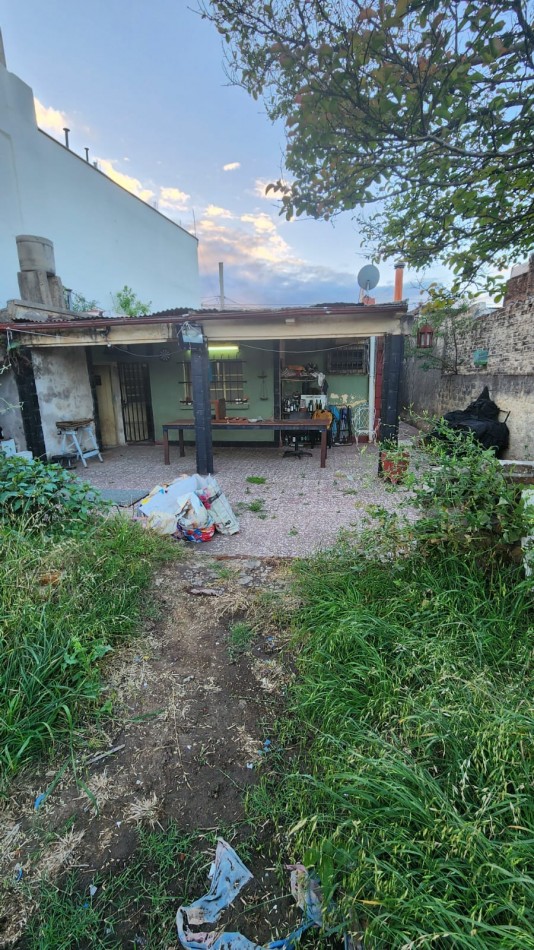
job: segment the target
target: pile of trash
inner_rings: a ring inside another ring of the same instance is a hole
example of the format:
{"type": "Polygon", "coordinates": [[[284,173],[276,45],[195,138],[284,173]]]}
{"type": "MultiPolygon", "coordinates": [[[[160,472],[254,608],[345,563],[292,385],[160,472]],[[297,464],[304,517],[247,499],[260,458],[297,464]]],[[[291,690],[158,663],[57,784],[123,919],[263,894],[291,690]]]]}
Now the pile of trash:
{"type": "Polygon", "coordinates": [[[144,520],[147,527],[162,535],[171,535],[187,541],[199,543],[211,540],[216,530],[225,535],[231,535],[239,532],[239,523],[217,481],[213,476],[201,476],[197,474],[190,476],[181,476],[168,485],[154,487],[149,494],[137,504],[136,515],[144,520]]]}
{"type": "MultiPolygon", "coordinates": [[[[245,936],[237,932],[221,932],[220,928],[210,931],[191,930],[209,924],[217,924],[222,913],[230,906],[241,890],[254,877],[232,848],[223,838],[218,838],[215,859],[209,873],[211,884],[209,892],[189,906],[180,906],[176,916],[178,936],[184,950],[265,950],[245,936]]],[[[318,879],[307,871],[302,864],[286,866],[291,872],[291,892],[298,906],[302,911],[302,920],[297,929],[283,939],[272,941],[266,945],[266,950],[295,950],[296,945],[305,931],[314,926],[320,928],[323,923],[321,888],[318,879]]]]}

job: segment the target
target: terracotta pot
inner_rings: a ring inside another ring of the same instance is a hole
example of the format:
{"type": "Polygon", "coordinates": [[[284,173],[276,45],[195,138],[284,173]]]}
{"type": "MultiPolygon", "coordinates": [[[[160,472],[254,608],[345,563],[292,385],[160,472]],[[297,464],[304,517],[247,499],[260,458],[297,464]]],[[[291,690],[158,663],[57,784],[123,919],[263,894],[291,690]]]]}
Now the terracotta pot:
{"type": "Polygon", "coordinates": [[[404,452],[400,453],[396,452],[390,455],[387,450],[380,450],[380,457],[381,473],[384,478],[394,484],[401,482],[409,466],[409,452],[404,452]]]}

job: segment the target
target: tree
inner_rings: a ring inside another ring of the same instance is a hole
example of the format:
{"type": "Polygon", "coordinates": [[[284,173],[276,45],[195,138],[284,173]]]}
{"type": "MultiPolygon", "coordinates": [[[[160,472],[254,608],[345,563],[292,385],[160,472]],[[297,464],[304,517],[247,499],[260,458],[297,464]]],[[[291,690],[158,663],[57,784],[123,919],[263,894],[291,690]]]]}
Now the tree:
{"type": "Polygon", "coordinates": [[[136,295],[131,287],[124,285],[122,289],[112,296],[112,305],[116,313],[122,314],[131,317],[146,315],[150,313],[151,302],[143,303],[136,295]]]}
{"type": "Polygon", "coordinates": [[[500,269],[531,251],[534,240],[533,84],[534,74],[533,0],[494,0],[490,3],[454,0],[282,0],[200,0],[202,14],[214,22],[228,44],[229,75],[256,98],[263,97],[270,119],[284,119],[287,132],[286,165],[291,181],[269,186],[283,191],[283,209],[288,217],[305,214],[327,218],[343,210],[360,208],[359,222],[377,257],[400,255],[416,269],[441,261],[457,274],[457,285],[479,280],[488,267],[500,269]]]}

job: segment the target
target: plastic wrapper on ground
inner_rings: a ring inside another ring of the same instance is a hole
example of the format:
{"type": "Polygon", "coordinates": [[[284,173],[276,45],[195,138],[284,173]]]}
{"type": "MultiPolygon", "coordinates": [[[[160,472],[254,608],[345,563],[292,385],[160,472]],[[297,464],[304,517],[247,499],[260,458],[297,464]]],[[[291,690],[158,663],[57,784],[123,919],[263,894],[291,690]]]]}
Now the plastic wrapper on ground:
{"type": "MultiPolygon", "coordinates": [[[[179,939],[185,950],[261,950],[260,946],[238,932],[205,931],[191,930],[206,924],[216,924],[223,912],[231,905],[245,885],[254,877],[229,844],[219,837],[214,862],[210,870],[211,887],[208,893],[187,907],[182,905],[178,910],[176,920],[179,939]]],[[[291,950],[296,944],[304,931],[313,926],[322,926],[321,895],[318,883],[301,864],[292,868],[291,883],[292,893],[303,914],[302,924],[287,937],[265,945],[267,950],[291,950]]]]}

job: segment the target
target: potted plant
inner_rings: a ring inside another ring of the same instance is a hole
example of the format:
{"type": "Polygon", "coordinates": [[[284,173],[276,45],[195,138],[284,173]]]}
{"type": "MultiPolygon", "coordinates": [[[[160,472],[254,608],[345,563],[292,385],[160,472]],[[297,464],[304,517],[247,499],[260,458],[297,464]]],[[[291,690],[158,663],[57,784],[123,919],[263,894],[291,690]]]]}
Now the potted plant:
{"type": "Polygon", "coordinates": [[[405,444],[399,444],[392,440],[381,443],[379,454],[379,474],[386,480],[393,484],[396,484],[403,481],[409,466],[410,454],[405,444]]]}

